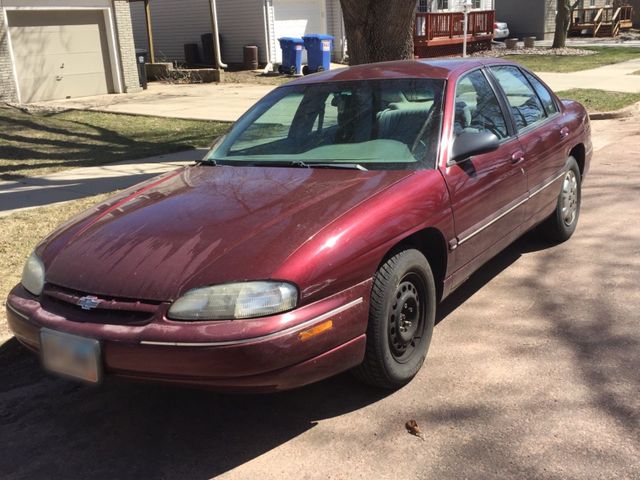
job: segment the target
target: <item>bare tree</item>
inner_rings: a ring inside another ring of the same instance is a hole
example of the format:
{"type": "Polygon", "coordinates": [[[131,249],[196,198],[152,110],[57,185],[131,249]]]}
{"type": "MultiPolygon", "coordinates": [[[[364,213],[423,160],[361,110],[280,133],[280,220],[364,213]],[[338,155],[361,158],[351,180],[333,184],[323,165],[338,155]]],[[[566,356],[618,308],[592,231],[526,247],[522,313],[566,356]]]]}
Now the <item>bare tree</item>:
{"type": "Polygon", "coordinates": [[[572,15],[573,10],[577,7],[581,0],[576,0],[572,5],[570,0],[557,0],[557,5],[556,22],[554,38],[552,48],[563,48],[566,46],[566,42],[569,29],[571,25],[572,15]]]}
{"type": "Polygon", "coordinates": [[[391,60],[410,59],[414,57],[413,30],[417,0],[340,0],[342,9],[348,46],[349,60],[351,65],[391,60]]]}

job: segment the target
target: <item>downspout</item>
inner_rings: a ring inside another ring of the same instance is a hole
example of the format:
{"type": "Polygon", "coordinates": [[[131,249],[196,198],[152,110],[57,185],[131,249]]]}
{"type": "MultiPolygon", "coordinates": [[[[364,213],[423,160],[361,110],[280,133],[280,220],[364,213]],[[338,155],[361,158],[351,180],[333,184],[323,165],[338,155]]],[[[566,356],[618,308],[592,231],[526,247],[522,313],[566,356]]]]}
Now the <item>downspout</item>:
{"type": "Polygon", "coordinates": [[[271,45],[271,32],[269,18],[269,0],[264,0],[263,4],[263,8],[265,39],[266,56],[267,64],[264,69],[262,73],[266,74],[273,71],[273,60],[271,57],[272,50],[271,45]]]}
{"type": "Polygon", "coordinates": [[[215,50],[215,62],[218,69],[226,68],[229,66],[222,62],[220,48],[219,34],[217,12],[216,4],[216,0],[210,0],[210,6],[212,21],[213,38],[215,50]]]}

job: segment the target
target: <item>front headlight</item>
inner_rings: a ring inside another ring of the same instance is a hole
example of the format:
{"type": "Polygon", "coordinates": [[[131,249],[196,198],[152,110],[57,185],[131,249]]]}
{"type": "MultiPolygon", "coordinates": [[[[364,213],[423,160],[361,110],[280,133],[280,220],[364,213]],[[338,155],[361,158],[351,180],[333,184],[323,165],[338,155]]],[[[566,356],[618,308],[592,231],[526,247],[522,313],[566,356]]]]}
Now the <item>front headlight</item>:
{"type": "Polygon", "coordinates": [[[297,304],[298,292],[295,286],[285,282],[265,281],[256,281],[252,282],[235,283],[199,288],[190,290],[172,304],[167,315],[170,319],[179,320],[221,320],[251,318],[266,316],[284,312],[295,308],[297,304]]]}
{"type": "Polygon", "coordinates": [[[27,260],[24,266],[22,276],[21,282],[24,288],[32,294],[37,296],[41,294],[44,284],[45,271],[43,263],[35,253],[32,253],[27,260]]]}

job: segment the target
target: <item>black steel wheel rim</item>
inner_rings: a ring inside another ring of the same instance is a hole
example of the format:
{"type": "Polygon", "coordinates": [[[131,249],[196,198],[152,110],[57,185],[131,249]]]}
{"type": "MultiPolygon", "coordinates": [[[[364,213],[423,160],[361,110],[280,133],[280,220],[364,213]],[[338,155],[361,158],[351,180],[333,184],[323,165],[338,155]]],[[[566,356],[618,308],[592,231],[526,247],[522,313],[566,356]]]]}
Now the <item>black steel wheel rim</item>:
{"type": "Polygon", "coordinates": [[[405,363],[411,359],[422,342],[426,323],[426,286],[422,276],[414,272],[409,272],[399,282],[393,297],[388,319],[388,340],[391,353],[395,360],[401,363],[405,363]]]}

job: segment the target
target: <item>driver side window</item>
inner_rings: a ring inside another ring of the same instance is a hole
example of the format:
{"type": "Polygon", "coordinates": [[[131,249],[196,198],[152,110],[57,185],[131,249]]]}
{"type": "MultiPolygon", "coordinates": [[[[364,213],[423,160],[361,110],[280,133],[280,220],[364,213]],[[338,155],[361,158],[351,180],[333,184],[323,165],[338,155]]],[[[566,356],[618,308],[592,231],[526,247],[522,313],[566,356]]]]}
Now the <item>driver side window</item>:
{"type": "Polygon", "coordinates": [[[456,89],[454,125],[454,135],[459,135],[464,132],[490,132],[494,134],[501,140],[509,136],[505,118],[497,98],[491,86],[481,70],[476,70],[461,78],[458,82],[456,89]]]}

